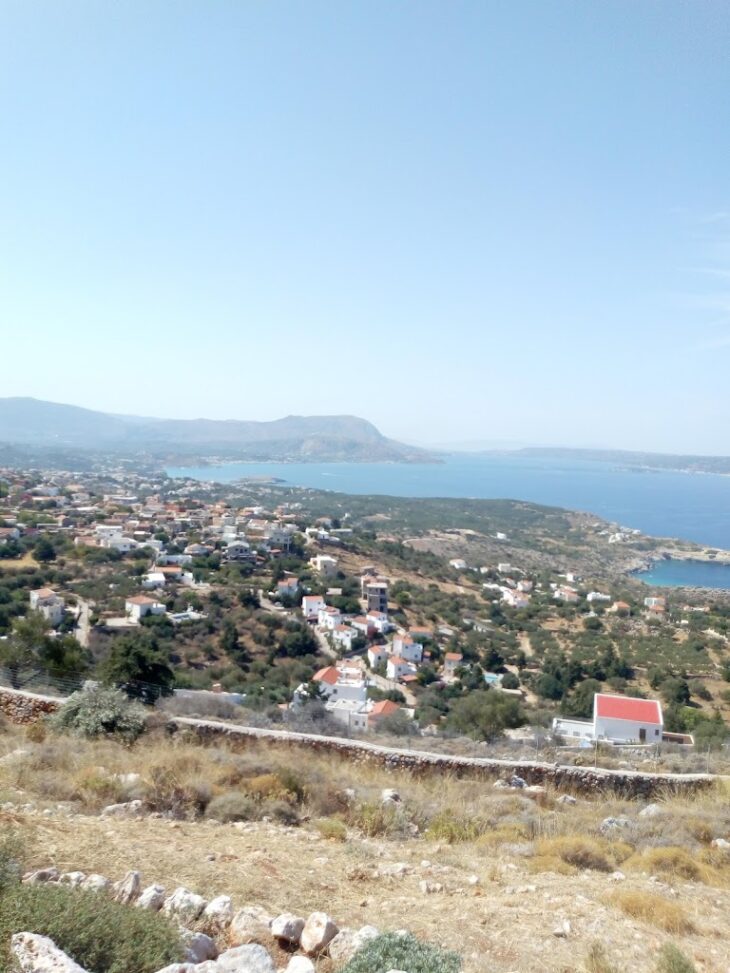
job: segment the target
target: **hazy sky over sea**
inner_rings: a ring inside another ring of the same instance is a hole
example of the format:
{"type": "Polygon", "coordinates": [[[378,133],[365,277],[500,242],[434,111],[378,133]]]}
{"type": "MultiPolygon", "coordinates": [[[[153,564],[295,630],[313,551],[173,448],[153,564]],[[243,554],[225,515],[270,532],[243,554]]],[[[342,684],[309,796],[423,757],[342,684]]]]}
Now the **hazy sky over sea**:
{"type": "Polygon", "coordinates": [[[389,435],[421,442],[506,441],[730,453],[730,7],[725,0],[585,0],[441,0],[269,0],[128,0],[116,4],[77,0],[8,0],[0,6],[0,113],[3,149],[0,153],[0,395],[30,395],[111,411],[163,416],[268,419],[291,413],[355,413],[373,420],[389,435]]]}

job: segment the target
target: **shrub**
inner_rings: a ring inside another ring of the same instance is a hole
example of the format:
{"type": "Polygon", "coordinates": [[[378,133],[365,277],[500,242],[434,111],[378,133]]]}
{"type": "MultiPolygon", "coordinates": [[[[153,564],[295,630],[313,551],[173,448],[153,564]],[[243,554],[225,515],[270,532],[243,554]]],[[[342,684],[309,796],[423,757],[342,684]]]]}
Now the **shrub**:
{"type": "Polygon", "coordinates": [[[145,711],[140,705],[131,703],[122,691],[94,685],[89,685],[71,696],[56,714],[51,717],[49,721],[52,728],[86,737],[110,736],[119,738],[127,743],[132,743],[144,732],[146,717],[145,711]]]}
{"type": "Polygon", "coordinates": [[[150,769],[150,782],[145,792],[145,803],[150,810],[165,813],[177,818],[203,815],[211,801],[211,788],[207,781],[200,778],[186,779],[174,768],[163,765],[158,765],[150,769]]]}
{"type": "Polygon", "coordinates": [[[294,826],[299,824],[299,816],[290,803],[284,800],[275,800],[263,803],[261,806],[261,816],[266,816],[281,824],[289,826],[294,826]]]}
{"type": "Polygon", "coordinates": [[[410,973],[458,973],[461,969],[461,961],[457,954],[420,941],[411,935],[401,935],[387,932],[373,939],[343,968],[342,973],[387,973],[391,970],[406,970],[410,973]]]}
{"type": "Polygon", "coordinates": [[[696,967],[674,944],[664,944],[661,949],[659,954],[659,958],[656,969],[657,973],[696,973],[696,967]]]}
{"type": "Polygon", "coordinates": [[[657,847],[646,850],[639,855],[633,856],[629,864],[646,871],[657,872],[673,877],[691,881],[703,881],[707,876],[707,869],[702,867],[698,861],[685,849],[676,847],[657,847]]]}
{"type": "Polygon", "coordinates": [[[249,794],[237,791],[232,791],[214,798],[209,804],[206,811],[206,817],[225,822],[252,820],[258,818],[258,809],[255,801],[249,794]]]}
{"type": "Polygon", "coordinates": [[[660,928],[671,934],[690,934],[694,931],[694,927],[679,905],[664,898],[658,897],[653,892],[643,892],[627,890],[622,890],[614,893],[610,901],[625,913],[633,918],[638,919],[660,928]]]}
{"type": "Polygon", "coordinates": [[[53,885],[25,886],[16,883],[0,891],[0,971],[12,969],[8,955],[11,935],[20,930],[32,931],[49,937],[81,966],[96,973],[151,973],[182,958],[183,952],[178,932],[159,914],[118,904],[97,893],[53,885]]]}
{"type": "Polygon", "coordinates": [[[545,860],[556,859],[573,868],[603,871],[610,871],[631,854],[631,847],[617,842],[613,843],[588,837],[576,836],[563,836],[554,838],[544,839],[538,842],[536,852],[539,860],[544,864],[545,860]]]}
{"type": "Polygon", "coordinates": [[[322,818],[313,822],[315,828],[324,839],[339,842],[345,842],[347,837],[347,829],[344,823],[340,820],[336,818],[322,818]]]}
{"type": "Polygon", "coordinates": [[[479,818],[466,815],[457,815],[451,810],[445,810],[432,819],[426,833],[426,837],[431,840],[440,840],[448,842],[449,844],[461,842],[474,841],[489,830],[489,822],[479,818]]]}
{"type": "Polygon", "coordinates": [[[586,973],[618,973],[617,969],[607,958],[604,947],[597,941],[590,946],[586,959],[586,973]]]}
{"type": "Polygon", "coordinates": [[[407,814],[401,805],[385,805],[375,802],[362,802],[349,809],[348,816],[351,824],[360,830],[367,837],[389,836],[406,833],[408,826],[407,814]]]}

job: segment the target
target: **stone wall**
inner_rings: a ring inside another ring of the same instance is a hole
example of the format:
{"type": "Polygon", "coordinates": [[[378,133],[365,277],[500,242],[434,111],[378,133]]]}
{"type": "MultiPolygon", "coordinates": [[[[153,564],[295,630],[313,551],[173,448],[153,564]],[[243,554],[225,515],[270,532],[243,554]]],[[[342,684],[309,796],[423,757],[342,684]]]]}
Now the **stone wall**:
{"type": "MultiPolygon", "coordinates": [[[[696,774],[658,774],[568,766],[541,762],[465,757],[390,748],[363,741],[267,729],[182,717],[173,717],[168,722],[171,732],[188,731],[203,743],[225,741],[234,746],[245,747],[256,741],[264,741],[269,745],[337,755],[352,762],[370,763],[390,770],[419,774],[454,774],[460,777],[479,780],[507,779],[519,775],[528,785],[537,784],[548,785],[568,792],[587,795],[604,792],[630,798],[652,798],[669,793],[688,793],[708,788],[716,781],[712,775],[696,774]]],[[[64,699],[0,687],[0,712],[13,723],[30,724],[61,707],[64,699]]]]}
{"type": "Polygon", "coordinates": [[[688,793],[712,787],[715,779],[712,775],[696,774],[657,774],[570,766],[540,762],[452,756],[434,753],[398,750],[362,741],[227,724],[214,721],[177,717],[169,721],[171,729],[186,730],[205,742],[214,742],[223,739],[235,746],[244,747],[260,739],[268,744],[286,748],[303,748],[311,751],[338,755],[351,761],[374,764],[391,770],[416,774],[439,774],[450,773],[460,777],[481,780],[507,779],[518,775],[529,785],[535,784],[548,785],[567,792],[586,795],[604,792],[630,798],[652,798],[670,793],[688,793]]]}
{"type": "Polygon", "coordinates": [[[56,711],[64,702],[62,698],[41,695],[0,686],[0,713],[13,723],[20,724],[27,724],[34,723],[43,716],[56,711]]]}

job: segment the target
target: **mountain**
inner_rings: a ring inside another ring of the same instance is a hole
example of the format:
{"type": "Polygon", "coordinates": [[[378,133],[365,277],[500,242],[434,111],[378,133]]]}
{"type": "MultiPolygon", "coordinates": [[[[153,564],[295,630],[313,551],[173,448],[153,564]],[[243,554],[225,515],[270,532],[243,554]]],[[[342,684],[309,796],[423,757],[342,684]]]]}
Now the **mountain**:
{"type": "Polygon", "coordinates": [[[687,472],[726,474],[730,473],[730,456],[714,455],[672,454],[622,450],[597,449],[558,447],[530,447],[515,451],[521,454],[554,459],[582,460],[611,463],[638,470],[661,470],[687,472]]]}
{"type": "Polygon", "coordinates": [[[201,419],[181,420],[109,414],[74,406],[27,398],[0,398],[0,444],[43,448],[103,451],[122,454],[141,451],[159,458],[212,456],[243,460],[268,461],[280,460],[429,462],[435,459],[429,452],[385,438],[372,423],[354,416],[290,416],[269,422],[201,419]]]}

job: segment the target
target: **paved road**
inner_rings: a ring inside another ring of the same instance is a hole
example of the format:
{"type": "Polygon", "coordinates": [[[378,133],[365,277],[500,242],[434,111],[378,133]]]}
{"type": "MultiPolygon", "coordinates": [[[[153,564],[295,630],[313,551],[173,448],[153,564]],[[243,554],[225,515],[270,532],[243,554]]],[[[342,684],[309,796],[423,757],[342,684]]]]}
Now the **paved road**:
{"type": "Polygon", "coordinates": [[[79,643],[85,648],[88,648],[90,639],[91,629],[91,624],[90,619],[94,602],[77,598],[79,610],[77,617],[77,622],[74,634],[79,643]]]}

